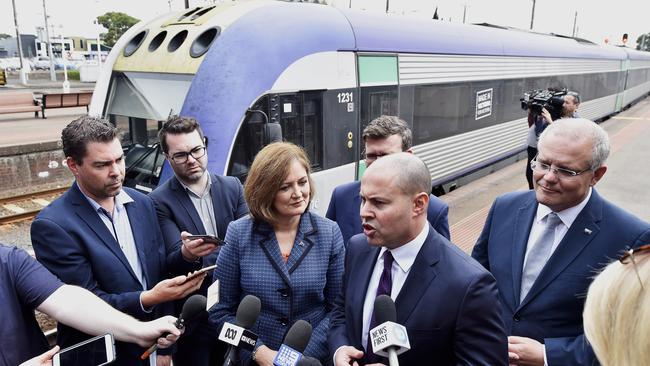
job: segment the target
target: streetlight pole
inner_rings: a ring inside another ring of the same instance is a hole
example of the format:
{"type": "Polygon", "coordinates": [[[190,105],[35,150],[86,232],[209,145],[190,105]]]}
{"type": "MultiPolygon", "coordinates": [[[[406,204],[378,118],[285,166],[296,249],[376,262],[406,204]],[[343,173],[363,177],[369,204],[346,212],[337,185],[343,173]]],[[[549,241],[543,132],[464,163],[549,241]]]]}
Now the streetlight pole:
{"type": "Polygon", "coordinates": [[[25,67],[23,63],[23,59],[22,42],[20,36],[19,28],[17,18],[17,14],[16,9],[15,0],[12,0],[13,11],[15,27],[17,40],[17,44],[19,56],[20,64],[20,78],[22,84],[27,84],[26,72],[25,67]]]}
{"type": "Polygon", "coordinates": [[[532,8],[531,21],[530,26],[530,30],[532,30],[533,29],[534,19],[535,10],[536,0],[532,0],[533,3],[532,8]]]}
{"type": "Polygon", "coordinates": [[[466,22],[466,17],[467,3],[464,4],[463,17],[463,24],[467,23],[466,22]]]}
{"type": "Polygon", "coordinates": [[[573,32],[572,37],[576,37],[576,33],[577,17],[578,13],[579,12],[575,11],[574,22],[573,28],[573,32]]]}
{"type": "Polygon", "coordinates": [[[47,48],[49,53],[50,69],[50,76],[52,81],[56,81],[56,75],[54,65],[54,56],[50,39],[49,32],[49,27],[47,17],[45,0],[43,0],[44,17],[45,25],[46,38],[47,44],[47,48]]]}
{"type": "Polygon", "coordinates": [[[386,0],[386,13],[388,13],[389,9],[389,0],[386,0]]]}

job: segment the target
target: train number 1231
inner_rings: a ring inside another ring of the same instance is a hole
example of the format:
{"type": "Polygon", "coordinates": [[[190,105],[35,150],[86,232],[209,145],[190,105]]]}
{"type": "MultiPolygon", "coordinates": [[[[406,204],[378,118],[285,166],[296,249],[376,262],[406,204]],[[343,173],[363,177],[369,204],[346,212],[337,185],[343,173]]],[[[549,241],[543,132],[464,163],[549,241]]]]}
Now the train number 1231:
{"type": "Polygon", "coordinates": [[[351,92],[344,92],[342,93],[338,93],[337,95],[338,99],[338,103],[349,103],[353,102],[353,93],[351,92]]]}

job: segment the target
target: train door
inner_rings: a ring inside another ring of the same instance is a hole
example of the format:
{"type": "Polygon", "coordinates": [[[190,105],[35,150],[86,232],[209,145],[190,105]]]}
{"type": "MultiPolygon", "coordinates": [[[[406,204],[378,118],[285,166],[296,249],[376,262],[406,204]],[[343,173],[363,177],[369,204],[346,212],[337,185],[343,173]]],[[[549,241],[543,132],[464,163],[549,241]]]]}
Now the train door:
{"type": "MultiPolygon", "coordinates": [[[[360,90],[359,121],[357,134],[360,138],[363,130],[373,119],[382,115],[398,115],[398,107],[399,103],[398,98],[398,60],[396,55],[366,55],[360,54],[358,57],[358,74],[360,90]]],[[[363,145],[363,141],[360,141],[360,151],[358,156],[360,163],[357,172],[357,179],[360,179],[365,169],[363,145]]]]}

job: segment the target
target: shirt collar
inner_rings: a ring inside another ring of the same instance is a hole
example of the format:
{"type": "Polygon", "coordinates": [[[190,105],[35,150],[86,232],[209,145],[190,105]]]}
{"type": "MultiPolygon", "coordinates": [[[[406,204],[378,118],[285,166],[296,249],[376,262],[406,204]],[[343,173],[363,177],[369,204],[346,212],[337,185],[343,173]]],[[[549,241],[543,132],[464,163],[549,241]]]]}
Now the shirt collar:
{"type": "MultiPolygon", "coordinates": [[[[123,190],[120,190],[120,192],[115,198],[115,206],[116,210],[121,211],[124,207],[125,204],[130,203],[135,201],[123,190]]],[[[104,209],[93,199],[87,196],[84,192],[80,190],[86,198],[95,211],[100,212],[104,209]]]]}
{"type": "Polygon", "coordinates": [[[203,191],[202,194],[198,194],[186,185],[179,179],[177,178],[178,181],[185,190],[186,192],[194,194],[197,197],[202,198],[206,193],[210,191],[212,182],[211,183],[211,178],[209,172],[208,174],[207,170],[203,173],[207,175],[207,179],[206,186],[203,191]]]}
{"type": "MultiPolygon", "coordinates": [[[[429,226],[427,222],[424,226],[420,233],[411,241],[397,248],[390,250],[395,261],[403,272],[407,273],[414,263],[416,258],[428,235],[429,231],[429,226]]],[[[384,246],[380,252],[380,257],[388,249],[384,246]]]]}
{"type": "MultiPolygon", "coordinates": [[[[588,194],[585,199],[578,204],[572,207],[566,209],[562,211],[556,213],[566,227],[570,227],[580,213],[588,202],[591,196],[592,192],[592,188],[590,186],[588,194]]],[[[552,210],[548,206],[541,204],[539,204],[537,209],[536,220],[537,223],[541,223],[541,220],[549,214],[552,210]]]]}

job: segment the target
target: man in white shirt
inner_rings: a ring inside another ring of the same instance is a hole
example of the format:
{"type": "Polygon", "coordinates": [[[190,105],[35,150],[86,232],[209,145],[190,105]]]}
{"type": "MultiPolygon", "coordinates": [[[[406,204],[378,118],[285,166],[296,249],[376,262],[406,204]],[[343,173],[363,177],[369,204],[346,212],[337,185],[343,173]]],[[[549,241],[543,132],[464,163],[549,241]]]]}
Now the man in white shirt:
{"type": "Polygon", "coordinates": [[[335,304],[330,327],[329,344],[336,366],[385,362],[373,353],[368,341],[368,331],[380,324],[373,317],[375,297],[388,294],[395,302],[398,323],[406,326],[411,349],[399,356],[400,363],[406,365],[455,365],[460,364],[483,365],[507,365],[507,342],[494,278],[477,263],[432,228],[426,219],[431,181],[429,170],[419,158],[407,153],[396,153],[382,158],[369,167],[361,181],[361,217],[363,233],[350,238],[346,252],[346,266],[343,289],[335,304]]]}
{"type": "Polygon", "coordinates": [[[546,128],[540,137],[537,156],[531,163],[535,184],[535,191],[508,193],[496,199],[472,254],[496,278],[501,298],[502,312],[509,338],[509,351],[510,363],[516,365],[587,365],[598,364],[584,337],[582,321],[583,304],[590,281],[600,268],[626,248],[639,246],[650,241],[650,224],[646,223],[603,199],[593,187],[603,176],[608,168],[605,164],[610,148],[608,136],[601,127],[588,119],[559,119],[546,128]]]}

